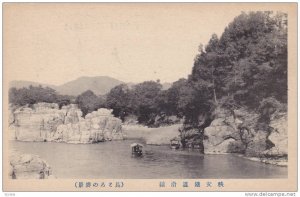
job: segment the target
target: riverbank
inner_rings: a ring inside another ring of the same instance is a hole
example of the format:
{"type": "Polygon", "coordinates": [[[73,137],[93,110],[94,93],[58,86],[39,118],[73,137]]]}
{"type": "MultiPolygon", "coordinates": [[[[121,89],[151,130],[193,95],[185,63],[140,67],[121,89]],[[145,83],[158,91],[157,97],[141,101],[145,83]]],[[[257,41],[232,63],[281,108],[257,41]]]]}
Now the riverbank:
{"type": "Polygon", "coordinates": [[[288,165],[288,160],[283,158],[279,159],[267,158],[252,157],[248,157],[244,155],[238,154],[237,156],[251,161],[262,162],[262,163],[274,165],[283,167],[287,167],[288,165]]]}
{"type": "Polygon", "coordinates": [[[179,132],[178,130],[181,125],[182,124],[176,124],[174,125],[156,128],[149,128],[145,126],[139,125],[122,125],[122,128],[124,139],[142,139],[146,144],[153,145],[168,145],[170,144],[170,140],[174,138],[174,137],[178,137],[180,133],[179,132]]]}

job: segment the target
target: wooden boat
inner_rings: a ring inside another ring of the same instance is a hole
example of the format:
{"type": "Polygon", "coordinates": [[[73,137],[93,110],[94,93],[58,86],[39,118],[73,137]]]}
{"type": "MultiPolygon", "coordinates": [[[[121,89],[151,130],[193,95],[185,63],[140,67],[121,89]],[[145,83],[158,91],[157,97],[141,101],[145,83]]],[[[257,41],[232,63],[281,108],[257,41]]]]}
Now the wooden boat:
{"type": "Polygon", "coordinates": [[[180,141],[177,139],[174,139],[170,140],[170,147],[173,149],[179,149],[180,147],[180,141]]]}
{"type": "Polygon", "coordinates": [[[135,156],[142,156],[143,153],[142,152],[143,145],[138,143],[135,143],[131,144],[132,151],[132,155],[135,156]]]}

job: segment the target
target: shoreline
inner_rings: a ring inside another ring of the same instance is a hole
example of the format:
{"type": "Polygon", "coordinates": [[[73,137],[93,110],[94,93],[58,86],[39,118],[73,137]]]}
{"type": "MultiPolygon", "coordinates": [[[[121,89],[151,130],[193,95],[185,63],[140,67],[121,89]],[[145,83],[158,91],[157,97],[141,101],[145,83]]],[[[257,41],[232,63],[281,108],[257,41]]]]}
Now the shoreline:
{"type": "MultiPolygon", "coordinates": [[[[126,124],[128,125],[122,125],[123,135],[124,140],[117,140],[115,141],[132,140],[142,140],[145,144],[153,146],[170,146],[170,140],[175,137],[178,137],[179,134],[178,129],[182,124],[177,124],[166,126],[155,128],[150,128],[146,126],[140,125],[132,125],[126,124]]],[[[254,157],[248,157],[244,155],[240,154],[232,153],[215,153],[207,152],[203,155],[225,155],[229,154],[244,158],[245,159],[256,162],[273,165],[281,167],[288,167],[288,160],[280,159],[264,158],[254,157]]],[[[46,141],[48,142],[55,143],[78,144],[93,144],[91,143],[74,143],[54,141],[46,141]]],[[[21,141],[19,140],[11,139],[8,141],[25,142],[44,142],[42,141],[21,141]]],[[[102,142],[97,142],[100,143],[102,142]]]]}
{"type": "Polygon", "coordinates": [[[173,124],[175,125],[164,126],[156,128],[150,128],[146,126],[140,125],[122,125],[122,127],[124,139],[140,139],[146,142],[145,143],[145,144],[150,145],[168,145],[170,144],[170,140],[174,138],[179,136],[179,132],[178,130],[181,125],[182,124],[173,124]]]}
{"type": "Polygon", "coordinates": [[[280,167],[288,167],[288,160],[277,160],[265,158],[253,157],[248,157],[244,155],[238,154],[236,154],[236,156],[241,157],[248,160],[252,161],[259,162],[266,164],[273,165],[280,167]]]}
{"type": "MultiPolygon", "coordinates": [[[[161,146],[165,146],[170,144],[168,143],[160,143],[158,142],[154,143],[152,142],[154,137],[151,136],[153,135],[157,135],[157,131],[160,130],[160,133],[164,133],[165,130],[173,131],[173,135],[177,131],[173,130],[181,124],[174,124],[176,125],[164,126],[166,127],[151,128],[141,125],[122,125],[122,127],[126,129],[123,130],[124,138],[124,140],[129,139],[137,139],[142,140],[148,145],[161,146]]],[[[276,166],[281,167],[288,167],[288,160],[280,159],[277,160],[273,159],[254,157],[248,157],[244,155],[235,153],[220,153],[206,152],[208,153],[204,153],[204,155],[232,155],[240,157],[246,159],[250,161],[258,162],[262,163],[276,166]]],[[[171,136],[173,137],[169,137],[170,139],[175,136],[171,136]]]]}

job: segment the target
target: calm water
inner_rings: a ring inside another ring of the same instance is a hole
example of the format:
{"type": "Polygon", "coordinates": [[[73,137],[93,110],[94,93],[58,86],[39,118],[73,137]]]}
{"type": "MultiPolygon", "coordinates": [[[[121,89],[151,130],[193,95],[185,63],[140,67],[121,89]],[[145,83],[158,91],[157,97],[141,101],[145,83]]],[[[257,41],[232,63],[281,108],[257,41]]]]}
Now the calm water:
{"type": "Polygon", "coordinates": [[[172,150],[167,146],[155,146],[145,145],[144,150],[144,156],[140,158],[132,158],[130,144],[138,140],[125,140],[123,141],[115,141],[96,144],[78,144],[31,142],[19,142],[15,141],[11,142],[12,148],[20,152],[34,154],[38,155],[50,164],[54,175],[58,178],[157,178],[155,179],[164,178],[287,178],[287,168],[264,164],[259,162],[250,161],[233,155],[201,155],[197,152],[179,151],[172,150]]]}

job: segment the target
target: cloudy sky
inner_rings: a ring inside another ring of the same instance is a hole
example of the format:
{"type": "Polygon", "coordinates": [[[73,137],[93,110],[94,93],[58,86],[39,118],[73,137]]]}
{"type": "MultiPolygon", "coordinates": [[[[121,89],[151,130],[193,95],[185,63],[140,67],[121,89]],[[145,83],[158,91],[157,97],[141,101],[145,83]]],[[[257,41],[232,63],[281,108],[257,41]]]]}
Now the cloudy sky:
{"type": "MultiPolygon", "coordinates": [[[[243,11],[247,11],[254,8],[247,7],[244,3],[237,6],[230,4],[223,5],[217,4],[190,4],[77,4],[45,4],[4,4],[4,67],[6,76],[10,80],[27,80],[50,84],[59,85],[82,76],[109,76],[127,82],[139,82],[159,79],[163,82],[172,82],[182,77],[186,77],[191,72],[194,58],[198,51],[198,47],[200,43],[206,44],[213,33],[220,35],[229,22],[243,11]]],[[[260,9],[265,10],[269,8],[261,3],[260,9]]]]}

